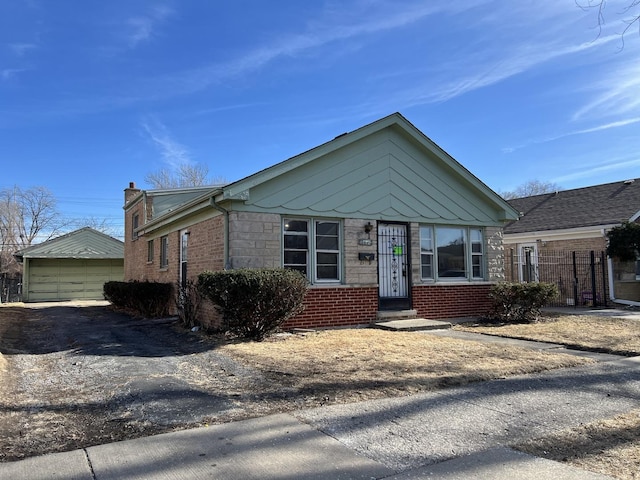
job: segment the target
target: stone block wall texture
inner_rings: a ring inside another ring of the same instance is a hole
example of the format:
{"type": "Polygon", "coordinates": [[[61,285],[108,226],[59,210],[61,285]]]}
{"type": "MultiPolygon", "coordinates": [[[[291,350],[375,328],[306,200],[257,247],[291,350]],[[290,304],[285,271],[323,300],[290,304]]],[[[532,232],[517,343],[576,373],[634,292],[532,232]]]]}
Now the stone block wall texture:
{"type": "Polygon", "coordinates": [[[377,285],[377,233],[375,221],[360,219],[346,219],[344,222],[344,242],[345,283],[349,285],[358,286],[366,286],[377,285]],[[376,258],[372,261],[363,260],[359,260],[359,253],[373,253],[376,258]],[[371,224],[371,231],[367,234],[365,231],[365,227],[368,223],[371,224]]]}
{"type": "Polygon", "coordinates": [[[229,255],[232,268],[275,268],[281,266],[281,217],[277,214],[254,213],[248,212],[229,212],[229,229],[230,235],[229,246],[230,250],[229,255]]]}
{"type": "Polygon", "coordinates": [[[503,232],[501,227],[489,227],[485,229],[485,258],[488,280],[492,282],[499,282],[505,280],[505,253],[503,241],[503,232]]]}

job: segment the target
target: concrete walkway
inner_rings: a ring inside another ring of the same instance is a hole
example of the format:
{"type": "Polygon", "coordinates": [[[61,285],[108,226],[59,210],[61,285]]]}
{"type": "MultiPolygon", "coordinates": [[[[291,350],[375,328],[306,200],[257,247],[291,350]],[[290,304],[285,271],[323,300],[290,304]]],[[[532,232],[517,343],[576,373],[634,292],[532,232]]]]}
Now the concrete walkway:
{"type": "MultiPolygon", "coordinates": [[[[523,440],[544,436],[555,431],[614,416],[640,406],[640,357],[628,358],[602,355],[597,363],[587,366],[509,378],[409,396],[318,408],[154,436],[0,464],[0,480],[43,479],[99,480],[122,479],[369,479],[587,479],[603,479],[607,477],[514,451],[510,447],[523,440]]],[[[529,348],[553,348],[553,344],[528,343],[529,348]]]]}

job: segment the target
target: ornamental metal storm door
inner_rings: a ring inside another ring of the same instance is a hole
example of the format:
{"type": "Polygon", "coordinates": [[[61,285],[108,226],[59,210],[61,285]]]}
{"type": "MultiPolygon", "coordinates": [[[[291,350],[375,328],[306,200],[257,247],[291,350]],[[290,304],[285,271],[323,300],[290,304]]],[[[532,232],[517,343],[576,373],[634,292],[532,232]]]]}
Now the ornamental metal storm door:
{"type": "Polygon", "coordinates": [[[379,223],[378,228],[378,273],[379,295],[379,310],[402,310],[411,308],[409,281],[410,273],[410,266],[408,260],[408,226],[404,224],[391,224],[379,223]]]}

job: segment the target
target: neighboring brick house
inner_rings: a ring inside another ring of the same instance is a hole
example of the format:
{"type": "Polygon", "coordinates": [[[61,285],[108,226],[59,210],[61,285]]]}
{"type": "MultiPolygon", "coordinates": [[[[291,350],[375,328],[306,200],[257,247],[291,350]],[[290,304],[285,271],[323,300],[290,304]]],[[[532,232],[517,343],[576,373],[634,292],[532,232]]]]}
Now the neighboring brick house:
{"type": "Polygon", "coordinates": [[[506,278],[523,281],[551,281],[562,284],[563,280],[552,274],[555,261],[568,252],[585,256],[594,251],[594,261],[602,273],[592,279],[590,273],[577,271],[573,282],[565,278],[563,284],[568,303],[593,303],[592,282],[598,291],[602,285],[602,295],[596,293],[602,303],[607,300],[633,304],[640,302],[640,274],[637,263],[621,263],[599,255],[607,248],[606,232],[626,221],[638,222],[640,215],[640,181],[634,179],[510,200],[510,204],[520,213],[520,219],[506,224],[504,231],[506,278]],[[579,295],[574,299],[572,283],[578,283],[575,288],[579,295]]]}
{"type": "Polygon", "coordinates": [[[496,194],[397,112],[250,176],[227,185],[204,188],[146,191],[137,189],[133,183],[125,191],[125,279],[171,282],[194,278],[203,271],[230,268],[290,267],[304,272],[311,284],[303,313],[288,321],[285,327],[325,327],[363,325],[375,320],[379,311],[413,311],[418,317],[449,318],[481,314],[489,308],[488,292],[492,283],[504,279],[502,236],[503,223],[517,218],[517,212],[496,194]]]}

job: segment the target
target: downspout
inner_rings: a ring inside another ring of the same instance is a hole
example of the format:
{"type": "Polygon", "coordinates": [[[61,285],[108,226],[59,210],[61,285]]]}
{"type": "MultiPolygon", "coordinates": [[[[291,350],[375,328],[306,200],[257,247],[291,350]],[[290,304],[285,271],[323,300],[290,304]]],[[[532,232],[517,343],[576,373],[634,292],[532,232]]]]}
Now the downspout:
{"type": "Polygon", "coordinates": [[[215,196],[210,197],[210,205],[215,209],[221,212],[224,216],[224,254],[223,252],[224,260],[224,270],[230,270],[231,266],[229,256],[229,211],[217,204],[215,200],[215,196]]]}

